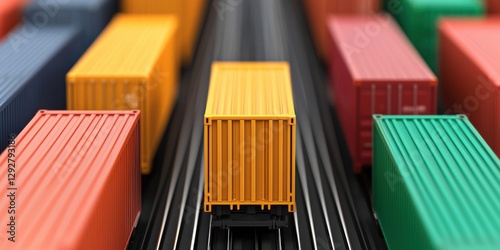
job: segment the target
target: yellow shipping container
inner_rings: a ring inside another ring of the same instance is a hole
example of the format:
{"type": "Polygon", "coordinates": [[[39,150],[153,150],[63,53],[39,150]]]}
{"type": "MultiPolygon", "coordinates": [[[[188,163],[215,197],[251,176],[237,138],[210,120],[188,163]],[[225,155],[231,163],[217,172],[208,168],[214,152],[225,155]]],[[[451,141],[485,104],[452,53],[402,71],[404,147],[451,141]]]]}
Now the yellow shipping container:
{"type": "Polygon", "coordinates": [[[177,95],[178,67],[175,58],[175,39],[177,31],[177,17],[162,15],[150,15],[118,14],[67,75],[67,85],[68,109],[77,110],[118,110],[141,109],[141,169],[144,174],[148,174],[151,169],[151,164],[172,110],[177,95]]]}
{"type": "Polygon", "coordinates": [[[289,213],[295,211],[295,166],[296,124],[289,65],[285,62],[259,63],[223,63],[213,63],[207,103],[204,120],[204,138],[205,190],[204,209],[207,213],[212,211],[212,206],[225,205],[240,210],[240,206],[251,205],[260,206],[262,210],[266,209],[270,210],[271,206],[280,205],[288,206],[289,213]]]}
{"type": "Polygon", "coordinates": [[[178,16],[179,20],[180,34],[178,46],[181,53],[182,62],[185,64],[189,64],[191,62],[195,45],[200,27],[200,22],[203,16],[206,3],[206,0],[121,0],[121,8],[123,12],[128,13],[157,14],[170,14],[178,16]]]}

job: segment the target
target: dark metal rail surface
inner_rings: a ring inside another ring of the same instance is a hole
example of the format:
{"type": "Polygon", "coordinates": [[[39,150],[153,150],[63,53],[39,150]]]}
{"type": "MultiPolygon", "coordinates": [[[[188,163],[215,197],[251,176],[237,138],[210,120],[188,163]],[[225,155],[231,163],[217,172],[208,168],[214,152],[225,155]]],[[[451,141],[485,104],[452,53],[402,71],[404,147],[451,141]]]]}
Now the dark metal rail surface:
{"type": "Polygon", "coordinates": [[[338,128],[336,117],[329,104],[325,69],[316,57],[299,0],[240,0],[236,1],[220,1],[208,5],[208,12],[193,65],[183,73],[179,98],[157,158],[154,172],[143,179],[143,211],[136,230],[129,245],[129,249],[332,249],[387,249],[372,215],[370,200],[364,179],[353,174],[345,143],[338,128]],[[289,227],[277,230],[255,228],[222,230],[210,227],[211,216],[202,211],[203,195],[203,116],[205,108],[211,65],[212,61],[289,61],[291,66],[295,107],[298,121],[297,140],[297,210],[289,227]]]}

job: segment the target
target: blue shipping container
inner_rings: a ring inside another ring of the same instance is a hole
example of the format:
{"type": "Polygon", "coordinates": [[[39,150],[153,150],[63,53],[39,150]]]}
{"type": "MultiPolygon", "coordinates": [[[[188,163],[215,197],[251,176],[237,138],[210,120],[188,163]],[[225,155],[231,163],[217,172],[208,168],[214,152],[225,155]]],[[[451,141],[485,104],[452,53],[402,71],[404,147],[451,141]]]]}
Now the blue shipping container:
{"type": "Polygon", "coordinates": [[[24,8],[24,13],[23,22],[28,23],[36,27],[43,27],[49,25],[73,25],[78,27],[82,30],[81,37],[78,42],[82,55],[106,26],[116,12],[117,8],[117,0],[67,0],[63,1],[55,0],[34,0],[24,8]]]}
{"type": "Polygon", "coordinates": [[[12,32],[0,45],[0,152],[7,146],[8,135],[19,133],[39,109],[66,109],[66,91],[65,76],[78,59],[80,55],[74,45],[78,38],[79,30],[73,27],[51,27],[39,29],[32,29],[26,25],[22,25],[12,32]]]}

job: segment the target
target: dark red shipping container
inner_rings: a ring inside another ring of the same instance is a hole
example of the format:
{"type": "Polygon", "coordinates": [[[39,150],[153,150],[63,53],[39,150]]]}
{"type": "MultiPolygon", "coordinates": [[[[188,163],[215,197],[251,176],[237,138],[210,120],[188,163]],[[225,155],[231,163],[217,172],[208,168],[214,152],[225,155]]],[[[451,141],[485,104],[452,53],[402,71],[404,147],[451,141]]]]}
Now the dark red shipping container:
{"type": "Polygon", "coordinates": [[[436,114],[437,79],[433,74],[394,21],[389,15],[372,15],[370,16],[336,16],[328,18],[328,24],[330,44],[330,73],[334,105],[342,127],[356,172],[361,171],[362,167],[371,165],[372,155],[372,114],[399,114],[406,115],[436,114]]]}
{"type": "Polygon", "coordinates": [[[440,73],[442,85],[442,98],[446,113],[455,113],[466,114],[471,122],[496,154],[500,157],[500,18],[462,20],[443,20],[440,24],[440,73]]]}
{"type": "Polygon", "coordinates": [[[500,0],[486,0],[487,10],[489,14],[500,14],[500,0]]]}

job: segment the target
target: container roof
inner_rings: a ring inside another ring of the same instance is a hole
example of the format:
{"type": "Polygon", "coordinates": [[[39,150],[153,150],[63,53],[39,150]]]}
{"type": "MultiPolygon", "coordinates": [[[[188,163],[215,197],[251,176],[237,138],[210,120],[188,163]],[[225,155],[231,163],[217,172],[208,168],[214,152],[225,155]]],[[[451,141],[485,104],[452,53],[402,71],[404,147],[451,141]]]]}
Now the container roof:
{"type": "Polygon", "coordinates": [[[500,198],[500,161],[465,116],[375,116],[375,129],[385,138],[384,143],[391,153],[391,157],[398,166],[395,170],[399,173],[419,214],[429,235],[439,247],[435,249],[496,249],[491,246],[500,246],[500,198]]]}
{"type": "Polygon", "coordinates": [[[380,81],[398,80],[417,81],[436,81],[436,78],[419,54],[417,52],[401,30],[389,15],[351,16],[340,16],[331,16],[328,21],[328,28],[331,36],[339,47],[340,53],[355,81],[373,80],[380,81]]]}
{"type": "Polygon", "coordinates": [[[153,71],[158,59],[168,42],[173,42],[177,31],[177,17],[166,15],[121,14],[117,14],[106,28],[72,69],[68,74],[68,77],[112,77],[116,76],[129,77],[147,77],[153,71]]]}
{"type": "Polygon", "coordinates": [[[492,82],[495,86],[500,86],[500,17],[495,18],[477,19],[445,19],[440,23],[440,27],[443,33],[451,39],[460,49],[464,53],[480,67],[483,72],[492,82]]]}
{"type": "Polygon", "coordinates": [[[28,83],[37,73],[45,68],[47,64],[54,63],[61,63],[53,60],[63,48],[71,47],[71,43],[75,42],[79,31],[73,27],[45,27],[42,29],[35,29],[30,33],[26,33],[25,29],[31,32],[31,28],[23,25],[14,30],[0,45],[0,108],[2,108],[21,90],[26,87],[29,87],[28,83]]]}
{"type": "Polygon", "coordinates": [[[290,71],[288,63],[284,62],[232,62],[226,63],[218,62],[213,64],[212,68],[209,92],[206,109],[205,117],[220,117],[243,116],[268,118],[275,117],[295,117],[290,71]]]}

